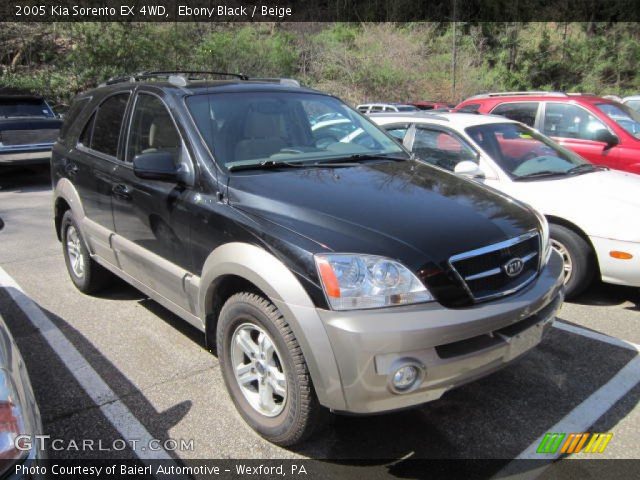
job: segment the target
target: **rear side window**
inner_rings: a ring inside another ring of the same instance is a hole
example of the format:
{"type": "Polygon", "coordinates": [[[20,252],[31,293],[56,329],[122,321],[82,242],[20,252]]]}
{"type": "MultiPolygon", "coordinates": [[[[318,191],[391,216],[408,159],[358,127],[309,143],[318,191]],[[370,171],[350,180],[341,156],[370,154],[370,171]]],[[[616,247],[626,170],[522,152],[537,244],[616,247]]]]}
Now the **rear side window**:
{"type": "Polygon", "coordinates": [[[539,107],[539,102],[523,102],[521,103],[506,103],[499,105],[491,111],[491,114],[505,117],[509,119],[523,123],[531,127],[535,126],[536,115],[539,107]]]}
{"type": "Polygon", "coordinates": [[[407,132],[409,128],[409,124],[394,124],[390,125],[386,125],[383,127],[393,138],[397,139],[400,144],[402,144],[407,132]]]}
{"type": "Polygon", "coordinates": [[[68,133],[71,127],[75,122],[82,112],[85,106],[89,103],[90,97],[85,97],[73,101],[69,109],[64,117],[64,122],[60,130],[60,138],[64,139],[68,133]]]}
{"type": "Polygon", "coordinates": [[[181,144],[181,139],[169,113],[161,100],[153,95],[145,94],[139,94],[136,102],[132,120],[127,153],[127,161],[132,161],[135,156],[142,153],[158,152],[162,151],[171,153],[177,166],[181,144]]]}
{"type": "Polygon", "coordinates": [[[84,127],[79,139],[79,143],[89,148],[91,144],[91,136],[96,115],[94,112],[91,116],[84,127]]]}
{"type": "Polygon", "coordinates": [[[127,104],[129,97],[129,93],[113,95],[101,104],[96,114],[95,123],[93,129],[93,133],[91,137],[90,148],[97,151],[111,156],[116,157],[120,132],[127,104]]]}
{"type": "MultiPolygon", "coordinates": [[[[461,107],[457,110],[458,112],[465,113],[478,113],[481,105],[478,103],[474,103],[472,104],[468,104],[461,107]]],[[[433,109],[434,107],[433,106],[429,106],[424,108],[425,109],[433,109]]]]}

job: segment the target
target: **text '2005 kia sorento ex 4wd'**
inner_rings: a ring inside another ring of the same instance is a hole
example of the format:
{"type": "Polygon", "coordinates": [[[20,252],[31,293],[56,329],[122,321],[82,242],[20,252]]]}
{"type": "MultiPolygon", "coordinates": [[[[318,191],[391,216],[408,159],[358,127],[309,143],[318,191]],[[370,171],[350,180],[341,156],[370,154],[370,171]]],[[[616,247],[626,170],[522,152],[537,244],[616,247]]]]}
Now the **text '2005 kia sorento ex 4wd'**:
{"type": "Polygon", "coordinates": [[[115,273],[205,333],[208,347],[216,351],[228,390],[241,416],[260,434],[279,445],[290,445],[306,438],[325,411],[371,414],[413,406],[440,398],[445,391],[498,369],[538,345],[563,301],[561,257],[550,248],[547,221],[527,206],[473,182],[415,160],[396,141],[337,98],[301,87],[289,80],[253,81],[243,77],[218,80],[190,74],[149,73],[107,84],[79,96],[63,137],[54,147],[52,158],[56,225],[70,277],[81,292],[94,292],[115,273]],[[327,115],[345,120],[317,130],[316,118],[327,115]]]}

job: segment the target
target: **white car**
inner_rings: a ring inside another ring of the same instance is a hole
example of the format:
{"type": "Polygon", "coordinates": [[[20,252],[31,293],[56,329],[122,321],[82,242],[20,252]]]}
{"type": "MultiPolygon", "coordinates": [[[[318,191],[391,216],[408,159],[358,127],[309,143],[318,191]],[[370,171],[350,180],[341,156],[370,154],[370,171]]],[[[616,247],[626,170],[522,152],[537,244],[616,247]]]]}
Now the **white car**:
{"type": "Polygon", "coordinates": [[[365,114],[379,112],[416,112],[420,111],[418,108],[412,105],[392,103],[369,103],[367,104],[361,104],[356,107],[358,111],[365,114]]]}
{"type": "Polygon", "coordinates": [[[470,177],[532,206],[545,215],[550,225],[552,244],[562,255],[565,263],[565,283],[568,297],[575,296],[585,289],[597,275],[605,282],[638,287],[640,282],[640,175],[613,170],[592,164],[525,125],[497,116],[456,113],[430,114],[371,114],[371,119],[400,141],[421,160],[456,173],[470,177]]]}
{"type": "Polygon", "coordinates": [[[634,96],[629,96],[622,99],[622,103],[626,105],[636,111],[640,111],[640,95],[632,95],[634,96]]]}

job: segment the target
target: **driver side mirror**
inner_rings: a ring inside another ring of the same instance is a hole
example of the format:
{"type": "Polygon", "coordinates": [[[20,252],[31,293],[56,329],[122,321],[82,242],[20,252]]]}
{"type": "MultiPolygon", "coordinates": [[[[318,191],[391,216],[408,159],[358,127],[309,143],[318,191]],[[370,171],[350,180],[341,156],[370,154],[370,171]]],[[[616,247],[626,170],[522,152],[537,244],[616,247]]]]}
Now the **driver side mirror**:
{"type": "Polygon", "coordinates": [[[175,163],[174,153],[166,151],[156,151],[152,152],[142,153],[135,156],[133,160],[133,171],[136,176],[143,179],[155,180],[178,183],[180,180],[180,173],[178,168],[175,163]]]}
{"type": "Polygon", "coordinates": [[[596,141],[605,143],[606,145],[605,149],[609,149],[617,145],[619,141],[618,137],[612,133],[607,129],[599,129],[594,132],[594,140],[596,141]]]}
{"type": "Polygon", "coordinates": [[[465,160],[460,162],[455,166],[454,171],[457,174],[468,177],[473,178],[484,178],[485,174],[483,170],[474,162],[469,160],[465,160]]]}
{"type": "Polygon", "coordinates": [[[1,231],[4,227],[4,223],[1,217],[0,220],[0,229],[1,231]]]}

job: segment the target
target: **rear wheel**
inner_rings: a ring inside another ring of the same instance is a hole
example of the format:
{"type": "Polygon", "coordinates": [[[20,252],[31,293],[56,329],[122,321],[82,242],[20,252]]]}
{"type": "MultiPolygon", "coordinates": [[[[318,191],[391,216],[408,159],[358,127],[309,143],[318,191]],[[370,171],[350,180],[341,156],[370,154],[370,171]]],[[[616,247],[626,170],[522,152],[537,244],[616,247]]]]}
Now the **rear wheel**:
{"type": "Polygon", "coordinates": [[[322,410],[317,400],[304,358],[296,339],[287,323],[274,305],[261,296],[251,293],[239,293],[229,298],[221,310],[217,327],[217,351],[226,386],[238,411],[246,422],[258,433],[275,444],[286,446],[298,443],[308,437],[315,428],[322,410]]]}
{"type": "Polygon", "coordinates": [[[592,248],[585,239],[573,231],[563,226],[555,224],[550,224],[550,235],[552,248],[558,252],[562,257],[563,261],[565,292],[568,299],[575,297],[584,291],[592,282],[595,275],[596,263],[592,248]]]}
{"type": "Polygon", "coordinates": [[[61,224],[61,235],[63,250],[65,261],[70,278],[76,287],[81,291],[88,294],[94,293],[108,285],[113,278],[111,273],[95,262],[91,257],[85,243],[79,228],[70,209],[64,215],[61,224]]]}

